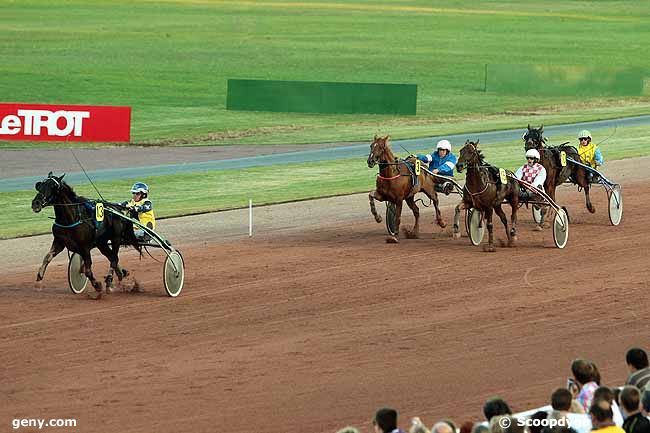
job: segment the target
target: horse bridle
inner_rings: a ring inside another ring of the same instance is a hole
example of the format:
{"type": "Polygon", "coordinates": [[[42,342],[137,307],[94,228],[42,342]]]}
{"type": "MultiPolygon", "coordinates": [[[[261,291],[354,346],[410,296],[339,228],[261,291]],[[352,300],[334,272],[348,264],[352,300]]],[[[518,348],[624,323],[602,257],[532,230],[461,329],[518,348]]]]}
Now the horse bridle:
{"type": "Polygon", "coordinates": [[[54,197],[61,187],[61,182],[53,177],[49,177],[40,182],[40,184],[44,184],[48,181],[52,181],[55,185],[55,189],[53,194],[49,198],[45,199],[44,194],[37,188],[38,193],[34,200],[38,199],[40,202],[40,206],[43,208],[47,206],[54,206],[54,204],[48,201],[53,197],[54,197]]]}
{"type": "MultiPolygon", "coordinates": [[[[472,147],[474,156],[471,161],[466,162],[467,167],[475,167],[479,169],[479,173],[482,168],[486,170],[489,165],[482,165],[472,162],[476,159],[478,159],[477,148],[475,144],[471,142],[467,142],[466,146],[468,145],[472,147]]],[[[489,180],[489,171],[488,174],[488,179],[484,181],[482,175],[481,180],[485,182],[485,186],[480,192],[474,193],[470,191],[466,181],[464,188],[472,197],[477,196],[482,194],[486,191],[490,184],[495,184],[497,183],[489,180]]]]}

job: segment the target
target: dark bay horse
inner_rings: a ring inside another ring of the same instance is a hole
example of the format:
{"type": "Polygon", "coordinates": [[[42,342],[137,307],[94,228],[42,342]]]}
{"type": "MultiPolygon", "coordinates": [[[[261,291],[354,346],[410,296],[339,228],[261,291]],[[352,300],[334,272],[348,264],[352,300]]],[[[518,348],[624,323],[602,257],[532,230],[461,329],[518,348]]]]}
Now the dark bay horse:
{"type": "MultiPolygon", "coordinates": [[[[389,136],[381,137],[375,136],[370,148],[367,164],[369,168],[379,165],[379,173],[376,180],[376,189],[369,193],[370,208],[373,216],[378,223],[382,221],[381,216],[377,213],[374,201],[388,201],[394,203],[396,207],[396,217],[395,225],[399,229],[403,201],[405,201],[414,214],[415,222],[412,230],[405,229],[407,238],[417,238],[419,231],[419,209],[414,199],[415,193],[422,192],[431,199],[434,206],[437,224],[443,228],[447,226],[441,216],[438,205],[438,198],[435,190],[436,178],[427,174],[423,169],[417,177],[417,186],[412,181],[414,175],[406,163],[415,164],[415,157],[410,157],[407,161],[396,158],[389,146],[389,136]]],[[[397,237],[389,237],[386,241],[392,243],[398,243],[397,237]]]]}
{"type": "MultiPolygon", "coordinates": [[[[460,151],[456,167],[459,173],[467,168],[466,180],[463,197],[464,207],[477,209],[484,213],[489,235],[488,245],[485,251],[495,252],[494,246],[492,217],[494,211],[499,216],[505,228],[509,246],[513,246],[516,239],[517,212],[519,205],[519,184],[513,179],[507,176],[505,184],[501,182],[498,168],[485,163],[484,157],[478,148],[479,140],[473,142],[468,140],[460,151]],[[512,207],[511,218],[511,226],[509,230],[507,217],[501,207],[505,199],[512,207]]],[[[455,218],[459,219],[459,211],[455,218]]],[[[454,225],[459,225],[457,220],[454,225]]]]}
{"type": "MultiPolygon", "coordinates": [[[[533,148],[538,150],[540,154],[540,162],[546,170],[547,175],[544,184],[545,191],[555,202],[556,198],[556,190],[557,186],[568,181],[572,182],[584,189],[587,210],[594,214],[596,210],[590,199],[590,186],[587,173],[584,168],[569,162],[563,167],[561,163],[561,152],[565,152],[566,157],[579,162],[580,158],[577,149],[573,146],[568,146],[564,144],[557,146],[545,146],[546,139],[543,135],[543,124],[538,128],[532,128],[528,125],[527,130],[523,136],[525,150],[533,148]]],[[[542,224],[544,218],[545,208],[542,211],[542,224]]]]}
{"type": "MultiPolygon", "coordinates": [[[[102,283],[95,279],[91,269],[92,265],[91,250],[96,247],[109,259],[111,269],[105,280],[108,287],[112,282],[112,273],[116,272],[119,282],[129,273],[119,266],[118,252],[121,245],[130,245],[140,250],[135,237],[132,223],[106,212],[104,216],[104,221],[100,223],[96,221],[95,209],[95,202],[77,195],[70,186],[63,181],[65,174],[59,177],[55,176],[50,172],[47,178],[35,184],[37,193],[32,202],[32,210],[37,213],[47,206],[53,206],[55,215],[52,231],[54,238],[50,249],[44,258],[37,275],[37,281],[41,281],[51,260],[65,248],[72,252],[80,255],[83,260],[84,268],[84,273],[101,297],[102,283]]],[[[105,206],[113,206],[106,202],[105,206]]]]}

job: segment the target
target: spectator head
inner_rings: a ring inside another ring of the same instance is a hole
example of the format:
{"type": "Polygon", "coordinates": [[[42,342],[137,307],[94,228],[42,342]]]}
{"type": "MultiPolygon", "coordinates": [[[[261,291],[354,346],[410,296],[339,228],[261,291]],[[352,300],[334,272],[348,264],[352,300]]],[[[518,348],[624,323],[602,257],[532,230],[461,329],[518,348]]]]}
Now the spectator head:
{"type": "Polygon", "coordinates": [[[640,406],[640,401],[641,395],[638,389],[634,386],[629,385],[624,387],[619,396],[620,400],[620,404],[623,411],[626,416],[632,415],[639,412],[640,406]]]}
{"type": "Polygon", "coordinates": [[[482,423],[475,423],[471,431],[471,433],[489,433],[490,431],[488,427],[482,423]]]}
{"type": "Polygon", "coordinates": [[[456,433],[456,429],[454,424],[449,421],[445,420],[436,423],[432,426],[431,433],[456,433]]]}
{"type": "Polygon", "coordinates": [[[564,388],[557,388],[553,393],[551,397],[551,405],[554,410],[568,412],[571,408],[572,395],[570,391],[564,388]]]}
{"type": "Polygon", "coordinates": [[[595,398],[593,401],[589,411],[594,429],[598,429],[602,427],[608,426],[613,424],[613,413],[611,404],[607,400],[603,398],[595,398]]]}
{"type": "Polygon", "coordinates": [[[512,412],[507,403],[502,399],[498,397],[493,397],[495,398],[488,399],[484,405],[483,412],[488,422],[495,416],[504,415],[511,415],[512,412]]]}
{"type": "Polygon", "coordinates": [[[391,408],[382,408],[377,411],[373,422],[376,432],[390,433],[397,428],[397,411],[391,408]]]}
{"type": "Polygon", "coordinates": [[[526,433],[527,431],[525,424],[521,423],[520,423],[518,418],[513,416],[508,416],[506,417],[510,420],[509,421],[508,427],[504,429],[504,433],[526,433]]]}
{"type": "Polygon", "coordinates": [[[613,402],[615,398],[614,392],[609,387],[603,386],[599,386],[594,392],[593,397],[594,399],[598,398],[602,398],[606,400],[612,405],[613,402]]]}
{"type": "Polygon", "coordinates": [[[643,369],[649,366],[649,363],[647,353],[643,349],[635,347],[628,350],[626,357],[626,362],[631,372],[643,369]]]}
{"type": "Polygon", "coordinates": [[[508,423],[501,420],[508,418],[510,415],[494,415],[489,421],[489,433],[506,433],[506,429],[502,426],[508,423]]]}
{"type": "Polygon", "coordinates": [[[601,376],[599,371],[596,365],[592,362],[590,362],[592,369],[592,381],[594,381],[599,387],[601,384],[601,376]]]}
{"type": "Polygon", "coordinates": [[[474,423],[471,421],[467,421],[460,425],[459,433],[472,433],[472,431],[474,427],[474,423]]]}
{"type": "Polygon", "coordinates": [[[571,366],[571,370],[573,374],[575,379],[581,386],[585,384],[593,381],[597,383],[600,382],[600,375],[598,371],[593,363],[587,360],[583,359],[577,359],[572,362],[571,366]]]}
{"type": "Polygon", "coordinates": [[[411,426],[409,430],[409,433],[430,433],[429,431],[419,417],[413,417],[411,421],[411,426]]]}
{"type": "Polygon", "coordinates": [[[641,395],[641,409],[644,416],[649,416],[650,414],[650,389],[645,389],[641,395]]]}
{"type": "MultiPolygon", "coordinates": [[[[529,418],[532,420],[541,420],[539,421],[546,420],[548,417],[548,413],[545,411],[537,411],[529,418]]],[[[529,426],[529,429],[530,433],[541,433],[541,431],[544,427],[541,422],[537,423],[533,421],[532,425],[529,426]]]]}

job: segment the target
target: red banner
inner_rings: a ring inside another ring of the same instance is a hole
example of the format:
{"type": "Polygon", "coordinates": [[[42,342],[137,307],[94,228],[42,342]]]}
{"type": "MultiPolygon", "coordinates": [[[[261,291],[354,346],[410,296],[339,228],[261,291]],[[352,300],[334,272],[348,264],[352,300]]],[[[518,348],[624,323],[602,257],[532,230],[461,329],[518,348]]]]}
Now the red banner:
{"type": "Polygon", "coordinates": [[[43,141],[108,142],[130,142],[131,107],[60,105],[34,104],[0,103],[0,140],[43,141]]]}

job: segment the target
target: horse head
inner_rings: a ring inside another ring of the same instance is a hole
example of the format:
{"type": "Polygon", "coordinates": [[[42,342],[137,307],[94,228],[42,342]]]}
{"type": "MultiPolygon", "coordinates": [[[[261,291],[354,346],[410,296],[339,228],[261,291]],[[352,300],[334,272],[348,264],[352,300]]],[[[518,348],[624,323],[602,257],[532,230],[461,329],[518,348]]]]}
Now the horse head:
{"type": "Polygon", "coordinates": [[[370,168],[374,167],[377,163],[382,162],[391,161],[395,158],[390,150],[389,143],[390,136],[380,137],[375,135],[374,139],[370,146],[370,152],[368,156],[367,163],[368,167],[370,168]]]}
{"type": "Polygon", "coordinates": [[[65,173],[59,177],[55,176],[50,172],[46,178],[36,183],[35,186],[37,193],[32,202],[32,208],[33,212],[37,213],[41,211],[43,207],[51,205],[59,194],[63,183],[62,179],[65,175],[65,173]]]}
{"type": "Polygon", "coordinates": [[[466,141],[464,146],[460,149],[458,160],[456,164],[456,168],[458,172],[462,172],[466,166],[471,165],[479,165],[481,162],[481,155],[478,146],[480,140],[477,139],[475,142],[468,140],[466,141]]]}
{"type": "Polygon", "coordinates": [[[534,149],[539,149],[544,147],[544,143],[548,140],[543,136],[544,127],[542,123],[539,128],[532,128],[528,123],[527,130],[522,137],[524,141],[525,145],[525,150],[534,149]]]}

